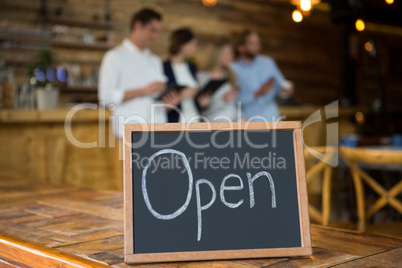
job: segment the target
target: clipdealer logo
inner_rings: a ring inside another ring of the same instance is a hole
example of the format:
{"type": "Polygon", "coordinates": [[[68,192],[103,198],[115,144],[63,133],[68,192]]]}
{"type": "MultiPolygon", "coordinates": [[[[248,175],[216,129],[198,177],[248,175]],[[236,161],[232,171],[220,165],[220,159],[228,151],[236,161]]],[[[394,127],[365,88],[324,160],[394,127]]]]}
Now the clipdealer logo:
{"type": "MultiPolygon", "coordinates": [[[[117,130],[119,124],[130,123],[147,123],[147,120],[137,115],[133,115],[128,117],[111,115],[107,118],[106,109],[112,112],[117,108],[113,103],[107,106],[103,103],[97,104],[85,103],[79,104],[71,108],[67,114],[65,119],[64,126],[65,133],[67,138],[71,144],[77,147],[86,149],[98,147],[103,148],[107,147],[114,148],[120,145],[116,141],[113,129],[113,123],[117,130]],[[84,109],[98,110],[98,124],[99,128],[97,141],[85,142],[80,140],[74,136],[72,124],[74,116],[84,109]],[[108,130],[106,127],[106,123],[107,119],[110,121],[108,130]],[[108,141],[105,140],[108,136],[108,141]]],[[[324,117],[321,113],[321,109],[319,109],[309,116],[303,123],[302,127],[303,133],[305,129],[315,124],[319,124],[323,125],[323,121],[330,120],[333,121],[325,124],[325,131],[326,135],[325,139],[326,145],[325,144],[326,152],[321,152],[303,142],[305,149],[316,158],[335,168],[338,164],[338,148],[339,144],[338,123],[337,119],[339,114],[339,102],[338,100],[324,106],[324,117]]],[[[197,118],[192,118],[185,124],[189,124],[196,121],[201,118],[206,119],[198,116],[197,118]]],[[[268,128],[278,122],[272,120],[266,122],[268,128]]],[[[230,119],[223,116],[219,116],[220,120],[231,123],[230,119]]],[[[188,138],[185,133],[183,125],[180,138],[188,138]]],[[[273,139],[272,143],[275,147],[276,142],[274,138],[277,138],[273,129],[273,139]]],[[[144,139],[149,138],[154,139],[153,135],[148,136],[144,135],[144,139]]],[[[189,139],[190,145],[197,146],[189,139]]],[[[207,126],[210,126],[210,122],[206,121],[207,126]]],[[[286,119],[283,115],[280,119],[286,119]]],[[[238,106],[239,112],[242,107],[238,106]]],[[[220,145],[215,144],[218,149],[220,145]]],[[[120,157],[123,155],[120,150],[120,157]]],[[[151,122],[155,122],[153,117],[151,122]]],[[[167,145],[157,145],[162,147],[167,145]]],[[[152,110],[157,107],[151,107],[152,110]]],[[[170,147],[175,144],[169,144],[170,147]]],[[[260,145],[251,145],[254,146],[262,146],[260,145]]],[[[259,117],[258,119],[264,119],[259,117]]],[[[122,141],[125,143],[128,141],[122,141]]]]}

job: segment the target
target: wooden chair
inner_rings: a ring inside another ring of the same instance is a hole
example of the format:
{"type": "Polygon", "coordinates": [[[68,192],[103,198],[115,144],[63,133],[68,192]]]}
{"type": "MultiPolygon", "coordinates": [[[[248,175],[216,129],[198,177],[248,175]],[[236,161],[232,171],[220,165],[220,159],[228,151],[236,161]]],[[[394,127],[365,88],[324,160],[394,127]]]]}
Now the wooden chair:
{"type": "Polygon", "coordinates": [[[322,154],[326,153],[325,154],[322,160],[317,159],[314,155],[310,154],[306,149],[304,150],[305,158],[306,163],[314,162],[314,164],[307,170],[306,175],[307,184],[311,183],[314,179],[318,179],[322,178],[322,205],[321,212],[316,208],[309,203],[309,209],[310,217],[315,220],[319,222],[323,225],[328,225],[330,217],[331,209],[331,181],[332,171],[333,167],[326,163],[331,163],[334,159],[336,151],[334,147],[313,147],[312,149],[322,154]],[[319,176],[322,172],[323,176],[319,176]]]}
{"type": "Polygon", "coordinates": [[[391,205],[395,209],[402,214],[402,202],[395,197],[402,192],[402,180],[399,182],[389,190],[387,190],[374,179],[359,167],[356,163],[361,163],[379,165],[402,165],[402,150],[386,150],[342,147],[340,150],[341,156],[349,167],[352,175],[356,193],[358,220],[358,230],[365,231],[366,227],[366,221],[378,211],[387,204],[391,205]],[[366,215],[363,181],[376,192],[381,196],[368,210],[366,215]]]}

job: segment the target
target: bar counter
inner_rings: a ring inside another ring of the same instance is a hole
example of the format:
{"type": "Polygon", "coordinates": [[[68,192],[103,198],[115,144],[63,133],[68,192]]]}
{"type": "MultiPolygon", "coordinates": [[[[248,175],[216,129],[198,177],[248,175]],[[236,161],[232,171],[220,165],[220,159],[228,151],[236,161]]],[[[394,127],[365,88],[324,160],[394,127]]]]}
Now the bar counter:
{"type": "MultiPolygon", "coordinates": [[[[121,164],[118,160],[119,152],[115,138],[109,126],[111,112],[107,110],[97,109],[97,105],[93,104],[93,108],[73,111],[67,109],[49,110],[0,110],[0,155],[6,156],[0,158],[0,175],[7,176],[28,178],[34,181],[46,182],[59,185],[67,185],[97,189],[121,189],[121,164]],[[89,146],[90,148],[77,147],[66,136],[69,130],[74,139],[89,146]],[[71,115],[71,128],[64,128],[67,115],[71,115]]],[[[326,137],[326,120],[324,115],[322,120],[308,125],[304,130],[304,142],[310,146],[320,146],[325,145],[326,137]]],[[[298,106],[290,107],[286,106],[280,108],[280,114],[286,116],[285,120],[304,121],[313,113],[323,108],[315,106],[298,106]]],[[[339,108],[338,118],[330,119],[338,122],[339,133],[354,133],[357,129],[351,119],[359,108],[339,108]]],[[[320,187],[312,187],[311,189],[318,191],[320,187]]]]}
{"type": "MultiPolygon", "coordinates": [[[[68,109],[57,109],[55,110],[0,110],[0,123],[29,123],[34,122],[38,123],[55,122],[64,122],[66,116],[70,110],[68,109]]],[[[285,116],[284,120],[304,120],[309,116],[318,110],[324,108],[317,106],[283,106],[279,108],[280,116],[285,116]]],[[[100,114],[98,109],[82,109],[75,113],[74,118],[75,121],[86,122],[94,121],[98,120],[99,114],[100,114]]],[[[355,112],[362,110],[353,106],[348,108],[339,108],[339,117],[341,118],[354,116],[355,112]]],[[[106,109],[105,112],[105,120],[109,120],[110,111],[106,109]]]]}
{"type": "MultiPolygon", "coordinates": [[[[67,116],[70,111],[69,109],[58,109],[54,110],[0,110],[0,123],[6,123],[10,124],[15,123],[64,123],[67,116]]],[[[100,114],[98,109],[83,109],[79,110],[75,113],[73,118],[74,122],[90,122],[98,120],[100,114]]],[[[108,114],[111,113],[108,111],[104,111],[108,114]]],[[[105,120],[109,120],[106,117],[105,120]]]]}
{"type": "Polygon", "coordinates": [[[236,267],[245,268],[268,267],[329,267],[337,265],[341,267],[397,267],[402,261],[402,239],[386,237],[314,225],[311,228],[312,235],[313,255],[308,257],[274,258],[215,261],[168,263],[147,265],[125,265],[123,258],[123,193],[115,191],[92,190],[70,187],[60,187],[19,179],[13,179],[2,177],[0,181],[0,267],[105,267],[144,267],[148,268],[165,267],[197,268],[208,267],[236,267]]]}

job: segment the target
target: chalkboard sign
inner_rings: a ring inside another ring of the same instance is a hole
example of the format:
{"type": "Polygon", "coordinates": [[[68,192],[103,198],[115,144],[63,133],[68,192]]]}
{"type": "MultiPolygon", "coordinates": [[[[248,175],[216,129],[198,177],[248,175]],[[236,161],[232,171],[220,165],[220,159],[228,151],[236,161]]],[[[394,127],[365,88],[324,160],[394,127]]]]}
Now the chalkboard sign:
{"type": "Polygon", "coordinates": [[[227,123],[155,124],[126,124],[124,134],[124,150],[125,262],[130,263],[141,263],[179,261],[270,257],[312,255],[301,126],[301,122],[253,122],[227,123]]]}

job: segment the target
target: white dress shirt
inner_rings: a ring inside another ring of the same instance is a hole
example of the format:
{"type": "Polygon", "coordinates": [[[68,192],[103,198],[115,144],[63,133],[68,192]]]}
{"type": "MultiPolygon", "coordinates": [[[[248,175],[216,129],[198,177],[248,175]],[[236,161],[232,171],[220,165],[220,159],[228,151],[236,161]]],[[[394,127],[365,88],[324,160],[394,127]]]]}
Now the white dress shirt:
{"type": "MultiPolygon", "coordinates": [[[[176,81],[177,85],[184,86],[194,88],[198,88],[198,83],[193,76],[187,63],[181,63],[179,64],[172,64],[172,68],[176,81]]],[[[200,122],[199,117],[200,115],[196,106],[194,102],[193,98],[187,98],[181,101],[181,106],[182,114],[179,120],[181,122],[200,122]]]]}
{"type": "Polygon", "coordinates": [[[161,61],[158,57],[151,53],[149,49],[140,50],[133,42],[128,39],[124,39],[122,44],[108,51],[103,58],[100,69],[99,78],[99,88],[98,95],[100,102],[106,106],[112,104],[116,105],[112,120],[113,128],[117,137],[121,138],[123,134],[123,123],[163,123],[167,122],[167,118],[165,108],[160,105],[153,108],[151,104],[163,104],[159,101],[156,101],[157,93],[152,95],[142,96],[123,102],[125,92],[146,87],[151,83],[157,81],[166,82],[167,78],[164,76],[161,61]]]}

